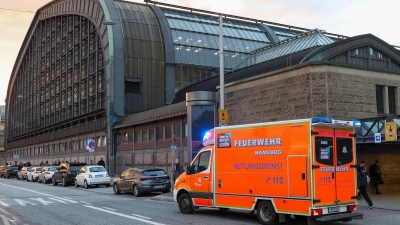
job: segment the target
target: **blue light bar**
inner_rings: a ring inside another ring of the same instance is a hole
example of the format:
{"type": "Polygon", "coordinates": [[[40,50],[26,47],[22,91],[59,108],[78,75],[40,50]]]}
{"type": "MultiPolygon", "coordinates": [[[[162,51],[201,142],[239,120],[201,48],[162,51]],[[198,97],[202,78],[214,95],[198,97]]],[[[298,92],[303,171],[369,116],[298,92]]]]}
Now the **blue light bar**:
{"type": "Polygon", "coordinates": [[[312,123],[333,123],[331,118],[327,117],[313,117],[312,119],[312,123]]]}
{"type": "Polygon", "coordinates": [[[353,123],[354,126],[361,126],[362,125],[361,121],[358,120],[354,120],[353,123]]]}
{"type": "Polygon", "coordinates": [[[203,139],[203,141],[207,140],[210,136],[210,131],[207,131],[204,136],[203,139]]]}

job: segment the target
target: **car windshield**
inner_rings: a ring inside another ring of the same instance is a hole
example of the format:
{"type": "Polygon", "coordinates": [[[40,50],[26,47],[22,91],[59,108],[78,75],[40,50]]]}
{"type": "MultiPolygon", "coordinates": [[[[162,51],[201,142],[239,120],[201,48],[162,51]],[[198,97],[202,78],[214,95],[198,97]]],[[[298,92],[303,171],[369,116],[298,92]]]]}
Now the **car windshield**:
{"type": "Polygon", "coordinates": [[[32,169],[32,167],[27,167],[26,170],[28,171],[32,169]]]}
{"type": "Polygon", "coordinates": [[[9,168],[14,170],[16,169],[19,169],[19,166],[12,166],[9,168]]]}
{"type": "Polygon", "coordinates": [[[81,166],[70,166],[69,170],[72,171],[78,171],[83,167],[81,166]]]}
{"type": "Polygon", "coordinates": [[[48,166],[47,171],[55,171],[56,169],[56,167],[49,167],[48,166]]]}
{"type": "Polygon", "coordinates": [[[93,167],[89,168],[90,172],[105,172],[105,168],[101,166],[99,167],[93,167]]]}
{"type": "Polygon", "coordinates": [[[163,170],[159,169],[161,170],[149,170],[143,171],[142,175],[145,176],[165,176],[166,174],[163,170]]]}
{"type": "Polygon", "coordinates": [[[35,171],[36,170],[37,171],[41,171],[42,169],[42,167],[36,167],[35,171]]]}

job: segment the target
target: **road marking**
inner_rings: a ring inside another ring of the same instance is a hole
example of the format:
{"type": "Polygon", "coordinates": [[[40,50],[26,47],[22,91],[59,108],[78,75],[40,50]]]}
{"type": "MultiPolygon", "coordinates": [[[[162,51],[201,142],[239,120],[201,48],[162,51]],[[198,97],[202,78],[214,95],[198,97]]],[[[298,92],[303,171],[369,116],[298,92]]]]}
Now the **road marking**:
{"type": "Polygon", "coordinates": [[[91,203],[85,202],[83,201],[79,201],[82,203],[86,204],[91,205],[91,203]]]}
{"type": "Polygon", "coordinates": [[[106,209],[99,208],[92,206],[88,205],[84,205],[84,207],[92,208],[92,209],[105,212],[108,213],[123,217],[138,221],[155,225],[166,225],[161,223],[151,221],[141,218],[135,217],[128,215],[123,214],[121,213],[110,211],[104,210],[106,209]]]}
{"type": "Polygon", "coordinates": [[[146,219],[149,219],[150,221],[151,218],[139,215],[133,214],[131,214],[131,215],[139,217],[146,219]]]}
{"type": "Polygon", "coordinates": [[[102,207],[105,209],[112,210],[112,211],[116,211],[117,210],[110,208],[106,207],[102,207]]]}
{"type": "Polygon", "coordinates": [[[2,220],[4,225],[10,225],[7,219],[4,215],[0,215],[0,216],[2,220]]]}
{"type": "Polygon", "coordinates": [[[4,199],[0,199],[0,205],[8,207],[9,205],[1,200],[5,200],[4,199]]]}
{"type": "Polygon", "coordinates": [[[19,199],[13,199],[22,206],[26,206],[26,204],[36,205],[37,204],[33,203],[23,200],[19,199]]]}
{"type": "Polygon", "coordinates": [[[0,183],[0,185],[2,185],[14,188],[23,190],[35,193],[40,194],[45,196],[54,197],[54,196],[39,192],[28,189],[17,187],[9,185],[3,184],[0,183]]]}
{"type": "Polygon", "coordinates": [[[68,204],[66,202],[59,199],[54,198],[50,197],[48,198],[53,200],[56,201],[57,201],[63,204],[68,204]]]}
{"type": "Polygon", "coordinates": [[[72,203],[79,203],[77,202],[66,198],[60,197],[53,197],[55,198],[66,201],[72,203]]]}
{"type": "Polygon", "coordinates": [[[30,199],[38,201],[44,205],[48,205],[53,203],[54,202],[50,202],[45,200],[41,198],[30,198],[30,199]]]}

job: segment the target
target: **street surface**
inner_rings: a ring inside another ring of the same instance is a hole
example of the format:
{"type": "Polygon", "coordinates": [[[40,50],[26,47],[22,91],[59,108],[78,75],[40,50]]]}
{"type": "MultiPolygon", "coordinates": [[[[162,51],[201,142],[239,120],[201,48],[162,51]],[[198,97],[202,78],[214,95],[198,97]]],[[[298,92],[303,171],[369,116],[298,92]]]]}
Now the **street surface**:
{"type": "MultiPolygon", "coordinates": [[[[235,210],[221,211],[217,209],[205,208],[197,210],[191,215],[181,214],[176,203],[150,200],[159,194],[158,193],[145,195],[137,198],[130,194],[115,195],[111,189],[103,186],[86,189],[82,187],[76,188],[72,185],[65,188],[60,185],[55,187],[50,184],[41,184],[34,182],[29,182],[13,179],[6,179],[0,178],[0,225],[15,225],[19,224],[40,225],[52,225],[56,224],[71,225],[127,224],[144,225],[160,225],[164,224],[177,225],[186,224],[210,225],[214,224],[239,225],[254,225],[259,224],[256,216],[244,211],[235,210]]],[[[396,225],[400,224],[400,212],[395,210],[375,209],[370,210],[360,205],[358,212],[364,213],[364,220],[355,220],[345,223],[339,222],[327,223],[331,225],[344,224],[349,225],[364,224],[390,224],[396,225]]],[[[293,218],[288,224],[297,224],[302,225],[307,223],[297,221],[293,218]]]]}

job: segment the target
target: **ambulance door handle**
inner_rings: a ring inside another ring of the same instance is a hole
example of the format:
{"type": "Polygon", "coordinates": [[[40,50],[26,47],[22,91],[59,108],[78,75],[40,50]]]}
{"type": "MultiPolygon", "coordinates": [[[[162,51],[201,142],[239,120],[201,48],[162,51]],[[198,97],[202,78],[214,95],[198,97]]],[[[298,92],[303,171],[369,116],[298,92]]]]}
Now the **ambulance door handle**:
{"type": "Polygon", "coordinates": [[[207,176],[202,177],[206,180],[208,180],[209,177],[207,176]]]}
{"type": "Polygon", "coordinates": [[[334,175],[334,171],[332,174],[332,178],[333,180],[335,176],[334,175]]]}
{"type": "Polygon", "coordinates": [[[306,176],[306,174],[304,173],[302,173],[302,180],[305,180],[306,176]]]}
{"type": "Polygon", "coordinates": [[[223,180],[219,179],[219,185],[218,183],[219,188],[221,188],[223,184],[222,185],[222,181],[223,180]]]}

